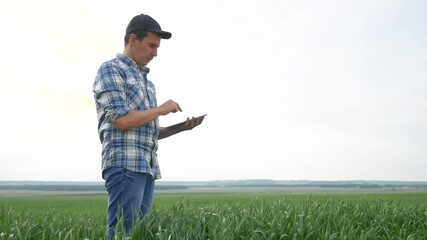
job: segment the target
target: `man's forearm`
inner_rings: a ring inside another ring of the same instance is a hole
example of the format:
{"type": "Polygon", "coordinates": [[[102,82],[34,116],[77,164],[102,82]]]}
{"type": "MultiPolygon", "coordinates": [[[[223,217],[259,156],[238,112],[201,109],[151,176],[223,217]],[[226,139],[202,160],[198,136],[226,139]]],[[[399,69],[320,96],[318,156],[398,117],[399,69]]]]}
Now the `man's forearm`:
{"type": "Polygon", "coordinates": [[[182,131],[184,131],[178,128],[175,128],[161,127],[159,133],[158,139],[160,140],[161,139],[166,138],[173,135],[178,133],[182,131]]]}
{"type": "Polygon", "coordinates": [[[160,109],[156,108],[146,110],[142,111],[130,110],[127,114],[116,119],[115,123],[114,124],[117,128],[121,130],[125,130],[138,127],[144,125],[153,120],[161,115],[162,115],[160,109]]]}

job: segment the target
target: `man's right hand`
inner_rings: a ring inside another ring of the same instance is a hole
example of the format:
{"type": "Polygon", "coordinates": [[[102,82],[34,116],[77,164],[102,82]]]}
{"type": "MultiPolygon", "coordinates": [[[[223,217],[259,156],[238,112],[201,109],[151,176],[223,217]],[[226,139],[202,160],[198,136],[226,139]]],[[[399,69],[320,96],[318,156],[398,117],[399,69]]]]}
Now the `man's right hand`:
{"type": "Polygon", "coordinates": [[[166,115],[172,112],[172,113],[176,113],[178,111],[182,111],[181,106],[180,108],[179,104],[174,101],[170,99],[169,99],[158,107],[161,111],[161,115],[166,115]]]}

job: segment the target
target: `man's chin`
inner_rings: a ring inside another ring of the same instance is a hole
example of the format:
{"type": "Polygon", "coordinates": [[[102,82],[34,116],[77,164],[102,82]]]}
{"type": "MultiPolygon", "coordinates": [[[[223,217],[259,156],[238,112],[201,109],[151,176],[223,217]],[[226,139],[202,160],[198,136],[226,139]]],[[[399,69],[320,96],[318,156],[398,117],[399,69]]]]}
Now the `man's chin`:
{"type": "Polygon", "coordinates": [[[144,67],[149,63],[147,62],[140,62],[136,64],[140,65],[138,66],[144,66],[144,67]]]}

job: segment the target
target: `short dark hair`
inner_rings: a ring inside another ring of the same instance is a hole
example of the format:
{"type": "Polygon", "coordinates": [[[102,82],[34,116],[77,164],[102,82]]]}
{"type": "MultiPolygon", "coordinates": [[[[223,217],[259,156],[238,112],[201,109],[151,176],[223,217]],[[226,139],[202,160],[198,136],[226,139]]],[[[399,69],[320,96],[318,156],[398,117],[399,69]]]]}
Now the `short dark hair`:
{"type": "Polygon", "coordinates": [[[135,34],[137,39],[137,40],[141,41],[142,40],[148,35],[148,31],[146,30],[138,30],[140,31],[131,32],[125,35],[124,40],[125,46],[127,46],[129,42],[129,38],[131,34],[135,34]]]}

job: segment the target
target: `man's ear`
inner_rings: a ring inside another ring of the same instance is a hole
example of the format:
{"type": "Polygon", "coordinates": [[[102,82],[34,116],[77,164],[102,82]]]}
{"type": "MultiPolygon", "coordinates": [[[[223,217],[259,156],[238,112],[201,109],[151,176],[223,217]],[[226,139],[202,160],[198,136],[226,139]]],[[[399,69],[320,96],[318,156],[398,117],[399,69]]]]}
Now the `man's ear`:
{"type": "Polygon", "coordinates": [[[135,34],[133,32],[132,34],[130,34],[129,39],[129,43],[132,47],[133,46],[136,40],[137,39],[135,34]]]}

